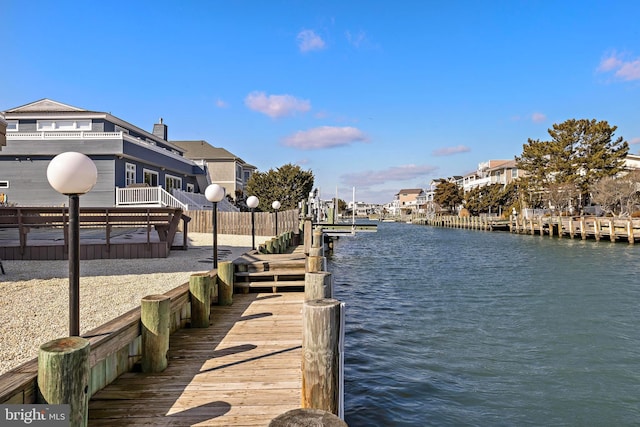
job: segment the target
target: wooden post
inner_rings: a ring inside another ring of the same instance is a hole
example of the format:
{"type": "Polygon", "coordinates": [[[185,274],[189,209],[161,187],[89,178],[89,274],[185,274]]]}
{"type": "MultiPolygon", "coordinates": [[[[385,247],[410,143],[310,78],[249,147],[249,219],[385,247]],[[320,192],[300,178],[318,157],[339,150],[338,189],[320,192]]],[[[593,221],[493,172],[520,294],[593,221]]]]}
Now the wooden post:
{"type": "Polygon", "coordinates": [[[300,408],[291,410],[272,419],[267,427],[282,427],[305,426],[339,427],[348,427],[345,421],[339,418],[338,416],[328,412],[317,409],[305,408],[300,408]]]}
{"type": "Polygon", "coordinates": [[[601,225],[600,220],[596,218],[594,221],[594,234],[596,241],[599,241],[600,240],[601,232],[601,225]]]}
{"type": "Polygon", "coordinates": [[[305,301],[303,308],[302,378],[302,397],[301,408],[307,408],[320,409],[337,415],[339,407],[339,370],[340,302],[334,299],[318,299],[320,300],[305,301]]]}
{"type": "Polygon", "coordinates": [[[616,237],[614,221],[615,220],[611,219],[609,220],[609,224],[610,238],[611,242],[615,242],[616,241],[616,237]]]}
{"type": "Polygon", "coordinates": [[[308,255],[309,253],[309,249],[311,248],[312,244],[313,233],[313,229],[311,220],[307,219],[304,223],[303,235],[304,243],[304,253],[308,255]]]}
{"type": "Polygon", "coordinates": [[[570,238],[573,239],[574,237],[574,230],[573,217],[569,217],[568,231],[569,233],[570,238]]]}
{"type": "Polygon", "coordinates": [[[330,272],[320,271],[310,272],[305,273],[305,301],[318,299],[329,298],[333,297],[332,275],[330,272]]]}
{"type": "Polygon", "coordinates": [[[325,258],[326,257],[318,256],[308,256],[306,259],[306,272],[320,272],[324,270],[325,258]]]}
{"type": "Polygon", "coordinates": [[[586,240],[587,236],[586,223],[586,221],[584,217],[580,217],[580,226],[581,236],[582,240],[586,240]]]}
{"type": "Polygon", "coordinates": [[[234,281],[234,266],[232,261],[224,261],[219,263],[217,272],[218,294],[218,305],[223,306],[232,305],[233,301],[234,281]]]}
{"type": "Polygon", "coordinates": [[[88,426],[89,383],[90,371],[90,340],[75,336],[50,341],[42,345],[39,350],[37,383],[38,387],[38,402],[46,404],[70,404],[69,426],[88,426]]]}
{"type": "Polygon", "coordinates": [[[208,327],[210,323],[211,303],[212,279],[209,273],[198,273],[190,275],[189,285],[191,312],[191,328],[203,328],[208,327]]]}
{"type": "Polygon", "coordinates": [[[628,219],[627,229],[627,233],[628,239],[629,244],[633,244],[635,243],[634,230],[633,225],[633,221],[630,217],[630,219],[628,219]]]}
{"type": "Polygon", "coordinates": [[[320,228],[316,228],[313,232],[312,247],[317,248],[322,247],[323,243],[323,233],[321,229],[320,228]]]}
{"type": "Polygon", "coordinates": [[[166,355],[169,348],[170,324],[170,298],[165,295],[150,295],[144,297],[141,301],[142,357],[141,362],[142,372],[161,372],[166,368],[168,363],[166,355]]]}

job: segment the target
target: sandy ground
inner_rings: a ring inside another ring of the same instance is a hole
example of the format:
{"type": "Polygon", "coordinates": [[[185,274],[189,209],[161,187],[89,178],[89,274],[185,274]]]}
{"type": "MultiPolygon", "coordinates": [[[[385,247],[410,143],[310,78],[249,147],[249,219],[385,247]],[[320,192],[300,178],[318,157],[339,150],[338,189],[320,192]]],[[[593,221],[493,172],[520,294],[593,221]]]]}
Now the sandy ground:
{"type": "MultiPolygon", "coordinates": [[[[68,261],[14,261],[4,260],[5,275],[0,274],[0,374],[5,372],[37,356],[39,347],[44,343],[68,335],[69,292],[68,271],[68,261]]],[[[168,258],[150,259],[87,260],[80,263],[80,324],[81,334],[98,326],[140,305],[140,300],[146,295],[164,293],[188,281],[191,274],[211,270],[213,258],[212,235],[203,233],[189,233],[189,250],[172,250],[168,258]]],[[[230,261],[249,251],[250,247],[218,244],[218,257],[220,261],[230,261]]],[[[225,243],[237,243],[228,238],[225,243]]]]}

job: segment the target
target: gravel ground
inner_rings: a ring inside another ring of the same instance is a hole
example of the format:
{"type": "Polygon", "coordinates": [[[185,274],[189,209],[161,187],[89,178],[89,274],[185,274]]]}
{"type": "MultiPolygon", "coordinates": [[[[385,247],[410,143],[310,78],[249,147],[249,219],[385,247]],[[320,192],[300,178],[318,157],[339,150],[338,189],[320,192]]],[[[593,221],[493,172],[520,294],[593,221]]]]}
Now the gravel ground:
{"type": "MultiPolygon", "coordinates": [[[[68,261],[5,261],[3,263],[6,274],[0,276],[0,375],[37,356],[40,345],[51,340],[68,336],[69,291],[68,270],[68,261]]],[[[188,281],[191,274],[210,270],[212,266],[212,235],[205,233],[189,233],[189,249],[185,251],[173,250],[168,258],[150,259],[87,260],[80,263],[80,328],[82,334],[140,305],[140,300],[147,295],[164,293],[188,281]]],[[[219,260],[232,260],[249,251],[250,247],[232,246],[218,246],[219,260]]]]}

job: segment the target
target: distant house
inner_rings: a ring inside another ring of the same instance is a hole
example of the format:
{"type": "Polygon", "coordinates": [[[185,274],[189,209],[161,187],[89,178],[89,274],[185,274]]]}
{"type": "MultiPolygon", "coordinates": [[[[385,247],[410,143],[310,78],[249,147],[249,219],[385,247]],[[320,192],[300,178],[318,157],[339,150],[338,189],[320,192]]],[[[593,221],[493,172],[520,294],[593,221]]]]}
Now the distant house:
{"type": "Polygon", "coordinates": [[[473,189],[497,183],[505,186],[511,182],[518,178],[518,171],[515,160],[489,160],[478,165],[478,169],[464,176],[462,185],[465,193],[473,189]]]}
{"type": "Polygon", "coordinates": [[[169,193],[174,189],[195,192],[203,192],[207,182],[204,170],[193,161],[183,156],[183,149],[167,141],[167,127],[161,120],[153,126],[153,132],[148,132],[106,112],[89,111],[48,99],[38,101],[4,111],[7,124],[6,145],[0,152],[0,192],[6,194],[9,202],[17,205],[34,206],[61,205],[67,203],[67,198],[51,188],[46,177],[46,170],[51,159],[62,152],[75,151],[85,154],[93,160],[98,170],[98,181],[94,188],[81,198],[83,206],[113,206],[116,201],[116,188],[145,185],[158,188],[169,193]]]}
{"type": "Polygon", "coordinates": [[[398,207],[399,213],[404,214],[408,214],[413,212],[417,212],[420,208],[419,201],[423,198],[424,194],[424,190],[419,188],[415,189],[401,189],[395,196],[395,201],[394,205],[398,207]]]}
{"type": "Polygon", "coordinates": [[[245,162],[245,161],[223,148],[211,146],[208,142],[201,140],[194,141],[170,141],[184,151],[184,156],[194,161],[202,167],[208,174],[211,183],[217,184],[225,188],[227,194],[235,199],[238,191],[243,193],[247,183],[252,174],[256,171],[256,167],[245,162]]]}

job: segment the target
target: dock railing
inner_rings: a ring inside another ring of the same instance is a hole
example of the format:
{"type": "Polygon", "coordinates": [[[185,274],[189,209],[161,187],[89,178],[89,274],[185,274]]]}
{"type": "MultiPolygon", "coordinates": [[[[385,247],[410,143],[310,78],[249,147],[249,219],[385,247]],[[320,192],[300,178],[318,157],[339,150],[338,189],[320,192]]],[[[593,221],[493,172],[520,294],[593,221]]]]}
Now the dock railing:
{"type": "MultiPolygon", "coordinates": [[[[142,314],[141,307],[138,307],[84,334],[90,345],[90,372],[87,392],[89,398],[94,394],[112,382],[120,375],[133,369],[143,356],[143,346],[142,337],[144,326],[141,319],[142,314]]],[[[38,403],[38,357],[0,376],[0,404],[33,404],[38,403]]],[[[192,306],[196,300],[190,289],[190,283],[186,283],[164,294],[169,300],[169,331],[174,332],[185,327],[191,321],[192,311],[192,306]]],[[[211,300],[217,300],[217,285],[212,285],[216,288],[210,294],[211,300]]],[[[216,284],[216,274],[211,274],[211,283],[216,284]]]]}

